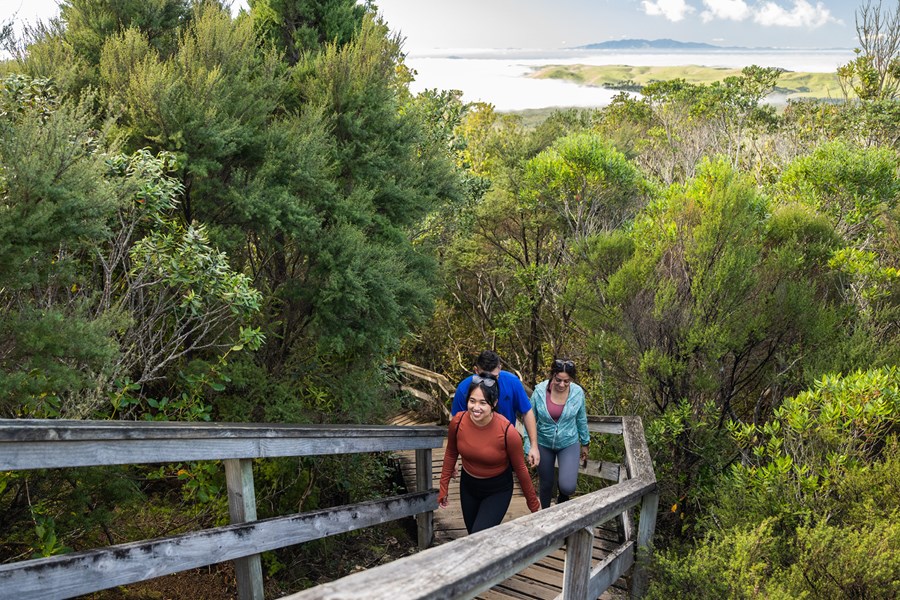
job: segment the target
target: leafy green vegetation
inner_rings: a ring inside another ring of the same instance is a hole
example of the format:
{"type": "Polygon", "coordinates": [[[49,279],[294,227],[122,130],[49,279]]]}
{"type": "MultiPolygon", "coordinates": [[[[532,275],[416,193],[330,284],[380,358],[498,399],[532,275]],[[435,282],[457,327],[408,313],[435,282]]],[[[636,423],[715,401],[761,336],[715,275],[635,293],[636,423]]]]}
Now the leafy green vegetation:
{"type": "MultiPolygon", "coordinates": [[[[29,31],[18,55],[4,63],[0,102],[0,405],[2,417],[313,422],[375,422],[394,410],[381,366],[412,328],[427,318],[433,299],[436,260],[413,243],[415,227],[429,214],[457,202],[465,179],[449,157],[449,129],[441,117],[455,99],[439,95],[412,97],[398,42],[370,7],[348,0],[329,2],[256,2],[250,11],[233,18],[225,3],[161,0],[148,3],[74,0],[63,3],[59,23],[29,31]]],[[[171,465],[160,472],[125,468],[106,480],[81,471],[4,475],[0,492],[5,531],[4,560],[57,553],[216,524],[226,507],[220,464],[171,465]],[[59,495],[73,487],[84,490],[84,500],[59,495]],[[115,481],[124,481],[126,494],[106,489],[115,481]],[[137,533],[131,522],[156,524],[137,533]]],[[[278,495],[301,500],[277,514],[357,501],[350,490],[388,491],[392,484],[382,459],[359,457],[350,462],[290,465],[291,479],[264,468],[256,480],[263,495],[278,482],[278,495]]],[[[332,557],[353,551],[351,540],[285,551],[277,560],[284,564],[308,564],[328,572],[332,557]]]]}
{"type": "MultiPolygon", "coordinates": [[[[740,75],[740,69],[691,65],[670,67],[615,65],[575,65],[547,65],[536,69],[529,76],[536,78],[558,79],[584,85],[639,92],[646,86],[656,82],[680,79],[695,85],[707,85],[740,75]]],[[[804,98],[841,100],[844,96],[837,73],[818,73],[785,71],[780,74],[777,87],[773,89],[771,99],[783,105],[786,101],[804,98]]]]}
{"type": "Polygon", "coordinates": [[[657,578],[651,586],[650,598],[666,598],[687,593],[700,598],[799,597],[858,597],[891,598],[900,592],[896,575],[900,570],[900,531],[897,526],[898,460],[898,418],[900,414],[900,378],[895,367],[847,375],[826,375],[809,390],[787,399],[774,413],[774,418],[761,427],[731,425],[731,434],[741,449],[742,460],[731,467],[704,525],[706,536],[694,549],[672,549],[659,556],[657,578]]]}

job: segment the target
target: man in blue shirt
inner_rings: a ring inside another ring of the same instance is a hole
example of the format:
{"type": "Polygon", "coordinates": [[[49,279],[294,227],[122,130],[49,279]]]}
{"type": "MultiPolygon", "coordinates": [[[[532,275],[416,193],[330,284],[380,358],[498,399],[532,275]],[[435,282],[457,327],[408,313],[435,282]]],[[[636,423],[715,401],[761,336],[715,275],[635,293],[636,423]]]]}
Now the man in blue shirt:
{"type": "MultiPolygon", "coordinates": [[[[528,458],[529,465],[535,467],[540,463],[540,457],[537,441],[537,431],[535,415],[528,396],[521,382],[517,376],[500,368],[500,357],[493,351],[485,350],[478,356],[473,370],[475,374],[485,372],[491,374],[496,378],[499,391],[498,412],[503,415],[515,426],[517,413],[521,415],[530,443],[528,458]]],[[[467,410],[467,396],[472,377],[471,375],[460,382],[456,390],[451,408],[451,417],[459,412],[467,410]]]]}

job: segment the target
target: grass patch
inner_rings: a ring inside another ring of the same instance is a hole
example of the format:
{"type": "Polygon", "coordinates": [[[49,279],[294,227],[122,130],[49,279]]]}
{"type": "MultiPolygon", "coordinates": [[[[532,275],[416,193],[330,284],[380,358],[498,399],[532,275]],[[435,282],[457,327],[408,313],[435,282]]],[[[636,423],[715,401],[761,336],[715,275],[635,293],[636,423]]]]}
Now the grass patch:
{"type": "MultiPolygon", "coordinates": [[[[581,85],[621,89],[623,82],[639,87],[653,82],[677,79],[683,79],[690,83],[707,85],[730,76],[741,76],[741,69],[722,68],[692,65],[663,67],[648,66],[608,65],[603,66],[585,65],[548,65],[535,70],[529,77],[542,79],[549,78],[568,81],[581,85]]],[[[775,94],[781,100],[805,98],[829,99],[838,99],[843,97],[836,73],[818,73],[786,71],[779,77],[775,94]]]]}

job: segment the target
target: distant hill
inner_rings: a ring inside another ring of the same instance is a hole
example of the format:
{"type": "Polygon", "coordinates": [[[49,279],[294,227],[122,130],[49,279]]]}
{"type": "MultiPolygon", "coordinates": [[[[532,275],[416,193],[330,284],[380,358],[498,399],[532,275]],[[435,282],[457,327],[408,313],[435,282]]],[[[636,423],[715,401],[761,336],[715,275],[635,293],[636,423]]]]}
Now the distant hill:
{"type": "Polygon", "coordinates": [[[654,40],[638,39],[622,39],[590,44],[577,47],[579,49],[603,49],[614,50],[637,49],[666,49],[670,50],[674,49],[685,50],[715,50],[726,49],[726,47],[704,43],[694,42],[681,42],[670,39],[658,39],[654,40]]]}

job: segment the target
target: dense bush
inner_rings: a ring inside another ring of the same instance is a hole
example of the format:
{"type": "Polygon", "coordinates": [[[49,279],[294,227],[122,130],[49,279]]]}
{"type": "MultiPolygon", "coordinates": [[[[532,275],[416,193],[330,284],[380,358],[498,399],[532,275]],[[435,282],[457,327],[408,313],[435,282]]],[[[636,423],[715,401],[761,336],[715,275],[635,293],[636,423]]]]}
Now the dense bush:
{"type": "Polygon", "coordinates": [[[687,593],[693,597],[766,598],[894,598],[900,591],[900,510],[895,503],[900,491],[900,372],[894,367],[844,375],[825,376],[811,389],[785,401],[771,421],[760,427],[732,425],[731,432],[744,451],[743,460],[719,479],[713,505],[704,521],[706,536],[697,542],[659,552],[656,563],[657,575],[651,587],[651,598],[664,598],[687,593]]]}

